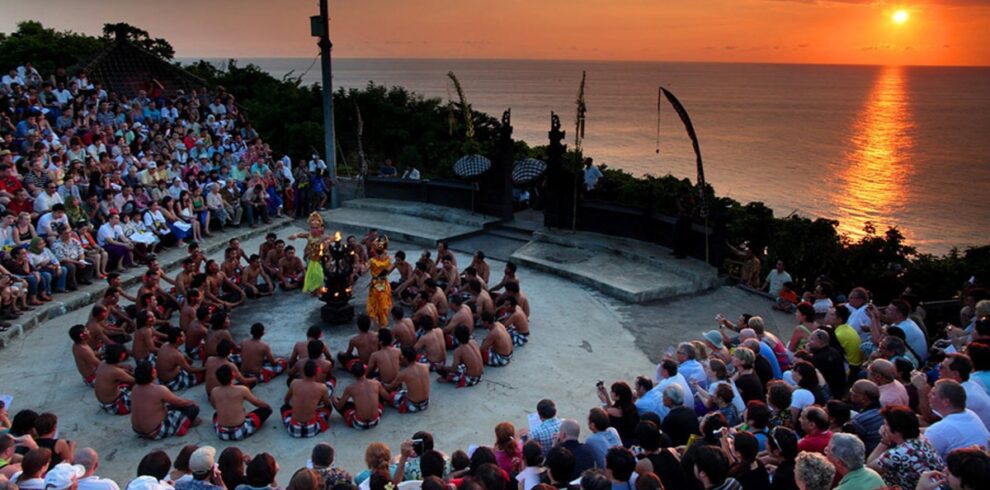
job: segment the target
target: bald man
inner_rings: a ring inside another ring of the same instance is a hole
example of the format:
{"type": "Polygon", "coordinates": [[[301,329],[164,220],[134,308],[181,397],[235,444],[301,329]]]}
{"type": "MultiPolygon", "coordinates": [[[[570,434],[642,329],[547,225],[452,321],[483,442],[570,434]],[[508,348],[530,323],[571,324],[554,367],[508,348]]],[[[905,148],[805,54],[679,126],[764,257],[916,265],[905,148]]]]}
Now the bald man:
{"type": "Polygon", "coordinates": [[[561,423],[557,438],[558,445],[569,450],[574,455],[575,461],[575,465],[570,480],[578,479],[584,471],[595,467],[596,458],[595,453],[592,447],[586,444],[579,442],[580,428],[580,424],[576,421],[572,419],[563,419],[561,423]]]}
{"type": "Polygon", "coordinates": [[[880,394],[880,402],[881,406],[894,405],[910,406],[910,401],[908,393],[906,389],[900,381],[896,379],[896,367],[890,361],[883,359],[878,359],[870,363],[867,370],[868,375],[867,378],[878,386],[880,394]]]}
{"type": "Polygon", "coordinates": [[[879,430],[885,421],[880,413],[881,404],[880,399],[880,388],[872,381],[863,379],[855,382],[850,390],[850,399],[855,408],[859,413],[851,418],[851,423],[856,433],[863,441],[868,455],[881,441],[879,430]]]}
{"type": "Polygon", "coordinates": [[[99,467],[99,456],[95,450],[89,447],[76,451],[72,463],[83,466],[85,472],[83,476],[78,479],[78,485],[77,490],[119,490],[118,485],[112,480],[100,478],[94,474],[99,467]]]}

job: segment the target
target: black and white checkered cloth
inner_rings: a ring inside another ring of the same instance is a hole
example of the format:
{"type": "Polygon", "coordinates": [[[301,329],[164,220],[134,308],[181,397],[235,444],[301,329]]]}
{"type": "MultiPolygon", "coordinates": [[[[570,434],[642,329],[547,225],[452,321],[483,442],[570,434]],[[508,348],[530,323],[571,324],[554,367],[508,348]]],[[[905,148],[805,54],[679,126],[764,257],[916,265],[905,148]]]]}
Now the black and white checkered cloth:
{"type": "Polygon", "coordinates": [[[487,158],[481,155],[475,154],[467,155],[461,158],[454,164],[453,168],[456,175],[462,178],[474,178],[482,175],[490,169],[492,165],[491,161],[487,158]]]}
{"type": "Polygon", "coordinates": [[[512,179],[514,184],[519,185],[525,185],[537,179],[545,173],[547,166],[545,162],[541,160],[533,158],[527,158],[515,162],[512,172],[512,179]]]}

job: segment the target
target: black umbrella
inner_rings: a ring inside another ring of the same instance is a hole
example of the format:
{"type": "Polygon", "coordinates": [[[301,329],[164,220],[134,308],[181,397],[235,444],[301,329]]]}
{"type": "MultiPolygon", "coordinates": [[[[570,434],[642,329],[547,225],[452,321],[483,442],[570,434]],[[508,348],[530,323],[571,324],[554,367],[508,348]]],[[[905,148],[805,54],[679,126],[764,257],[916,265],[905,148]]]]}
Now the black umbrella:
{"type": "Polygon", "coordinates": [[[481,176],[491,168],[492,164],[490,160],[482,155],[472,154],[463,157],[456,161],[453,167],[455,174],[459,177],[467,179],[475,178],[481,176]]]}
{"type": "Polygon", "coordinates": [[[512,173],[512,179],[514,184],[521,185],[527,184],[537,179],[545,173],[547,166],[545,162],[541,160],[533,158],[527,158],[522,160],[516,161],[512,173]]]}

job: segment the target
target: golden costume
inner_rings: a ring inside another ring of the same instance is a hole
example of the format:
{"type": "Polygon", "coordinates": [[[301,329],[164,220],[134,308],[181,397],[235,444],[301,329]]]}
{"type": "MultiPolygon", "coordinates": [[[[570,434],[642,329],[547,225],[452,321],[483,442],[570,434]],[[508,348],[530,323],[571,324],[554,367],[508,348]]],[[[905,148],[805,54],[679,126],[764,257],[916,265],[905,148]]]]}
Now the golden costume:
{"type": "Polygon", "coordinates": [[[373,241],[376,253],[369,261],[369,268],[371,275],[368,298],[366,308],[368,315],[382,327],[387,326],[390,312],[393,305],[391,287],[388,277],[392,269],[391,259],[387,253],[388,238],[382,235],[373,241]]]}

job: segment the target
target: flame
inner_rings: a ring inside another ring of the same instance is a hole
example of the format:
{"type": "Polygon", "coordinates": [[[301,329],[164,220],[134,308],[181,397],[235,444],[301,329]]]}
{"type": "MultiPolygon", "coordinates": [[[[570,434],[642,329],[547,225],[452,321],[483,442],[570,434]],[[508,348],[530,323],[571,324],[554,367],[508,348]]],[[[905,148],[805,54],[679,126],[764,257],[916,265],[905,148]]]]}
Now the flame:
{"type": "Polygon", "coordinates": [[[335,242],[340,242],[342,238],[342,235],[340,231],[339,230],[335,232],[333,238],[335,242]]]}

